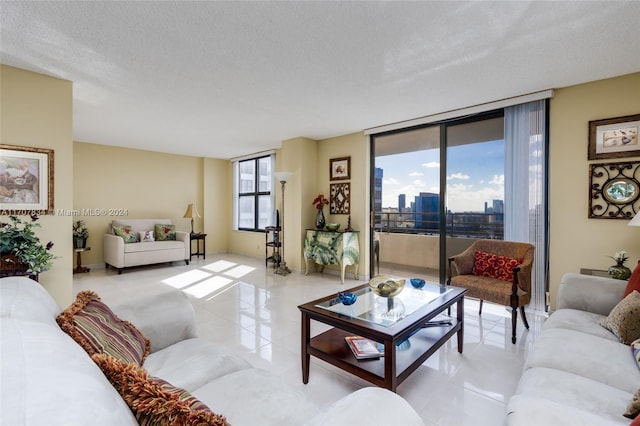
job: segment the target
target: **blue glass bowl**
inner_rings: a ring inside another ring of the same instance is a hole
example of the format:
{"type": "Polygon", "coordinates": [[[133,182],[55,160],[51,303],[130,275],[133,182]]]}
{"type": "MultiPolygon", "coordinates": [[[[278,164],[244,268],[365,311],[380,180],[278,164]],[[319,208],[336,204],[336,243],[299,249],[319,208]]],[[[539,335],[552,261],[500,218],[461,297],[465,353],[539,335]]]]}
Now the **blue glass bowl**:
{"type": "Polygon", "coordinates": [[[411,284],[414,288],[419,289],[423,288],[425,285],[426,284],[424,279],[416,278],[411,278],[410,280],[411,284]]]}
{"type": "Polygon", "coordinates": [[[351,305],[356,302],[358,296],[354,293],[348,292],[340,292],[339,294],[338,292],[338,297],[341,303],[345,305],[351,305]]]}

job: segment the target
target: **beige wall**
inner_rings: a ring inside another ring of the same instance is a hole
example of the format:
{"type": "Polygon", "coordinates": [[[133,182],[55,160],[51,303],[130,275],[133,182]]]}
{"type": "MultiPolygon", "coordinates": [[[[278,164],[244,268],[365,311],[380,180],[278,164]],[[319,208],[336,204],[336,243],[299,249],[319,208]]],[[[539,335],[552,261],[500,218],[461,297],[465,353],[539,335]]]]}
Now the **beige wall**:
{"type": "Polygon", "coordinates": [[[556,90],[550,105],[550,285],[552,307],[554,307],[558,284],[563,274],[567,272],[579,272],[580,268],[606,269],[613,262],[608,256],[625,249],[631,257],[627,264],[632,270],[640,257],[640,228],[629,228],[626,220],[588,219],[589,163],[624,161],[639,161],[640,157],[609,160],[587,161],[588,135],[588,121],[640,113],[640,72],[629,75],[556,90]]]}
{"type": "MultiPolygon", "coordinates": [[[[73,173],[72,116],[72,83],[70,82],[2,65],[0,69],[0,139],[3,144],[54,149],[54,209],[70,209],[73,205],[73,173]]],[[[36,230],[39,237],[43,242],[54,241],[52,252],[60,258],[55,260],[52,269],[41,274],[39,281],[52,295],[61,307],[66,307],[72,300],[73,296],[71,258],[72,260],[71,217],[53,214],[42,216],[40,222],[42,227],[36,230]]]]}
{"type": "MultiPolygon", "coordinates": [[[[74,195],[73,220],[85,220],[90,233],[88,244],[92,250],[83,254],[83,265],[103,264],[103,236],[112,220],[131,218],[168,218],[175,224],[177,230],[191,232],[191,222],[183,216],[189,203],[193,203],[202,217],[194,219],[194,231],[210,233],[212,238],[207,238],[207,251],[212,251],[216,247],[220,249],[218,242],[214,242],[214,233],[212,229],[206,229],[202,226],[225,216],[225,210],[214,203],[208,204],[205,209],[203,183],[206,176],[214,182],[221,176],[226,176],[226,162],[220,163],[196,157],[176,155],[80,142],[75,142],[73,170],[74,178],[73,191],[74,195]],[[97,213],[92,215],[87,212],[97,213]]],[[[218,195],[214,189],[210,189],[209,194],[218,195]]]]}

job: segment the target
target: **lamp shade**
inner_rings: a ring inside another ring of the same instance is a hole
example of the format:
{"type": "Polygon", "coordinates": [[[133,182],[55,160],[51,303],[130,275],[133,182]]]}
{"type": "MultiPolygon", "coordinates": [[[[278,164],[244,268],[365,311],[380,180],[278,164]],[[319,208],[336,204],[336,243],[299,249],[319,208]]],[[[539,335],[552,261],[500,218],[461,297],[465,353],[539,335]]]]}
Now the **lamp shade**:
{"type": "Polygon", "coordinates": [[[640,228],[640,212],[638,212],[635,216],[628,224],[628,226],[639,226],[640,228]]]}
{"type": "Polygon", "coordinates": [[[199,218],[200,216],[196,208],[193,204],[189,204],[185,213],[183,217],[186,218],[199,218]]]}
{"type": "Polygon", "coordinates": [[[279,172],[275,172],[274,175],[277,181],[278,180],[280,182],[287,182],[290,177],[295,173],[286,171],[281,171],[279,172]]]}

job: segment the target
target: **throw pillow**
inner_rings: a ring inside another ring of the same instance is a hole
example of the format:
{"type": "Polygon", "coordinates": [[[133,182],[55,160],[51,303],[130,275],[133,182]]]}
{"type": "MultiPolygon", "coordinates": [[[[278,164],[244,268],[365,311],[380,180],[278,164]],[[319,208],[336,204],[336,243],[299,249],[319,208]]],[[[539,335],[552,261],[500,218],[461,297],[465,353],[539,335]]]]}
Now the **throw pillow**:
{"type": "Polygon", "coordinates": [[[61,329],[71,337],[90,355],[105,353],[129,363],[143,364],[144,360],[150,351],[150,342],[134,325],[117,317],[108,306],[102,302],[97,294],[91,291],[83,291],[78,294],[74,303],[55,318],[61,329]]]}
{"type": "Polygon", "coordinates": [[[601,325],[612,332],[617,336],[621,343],[630,345],[632,341],[640,338],[640,292],[634,291],[626,297],[614,307],[608,316],[600,321],[601,325]]]}
{"type": "Polygon", "coordinates": [[[156,241],[176,240],[175,225],[170,225],[156,224],[155,227],[156,241]]]}
{"type": "Polygon", "coordinates": [[[139,241],[142,242],[153,242],[154,240],[154,236],[153,231],[149,230],[147,231],[140,231],[139,234],[139,241]]]}
{"type": "Polygon", "coordinates": [[[138,241],[137,235],[132,230],[131,226],[113,226],[113,230],[115,235],[122,237],[125,243],[134,243],[138,241]]]}
{"type": "Polygon", "coordinates": [[[640,389],[638,389],[634,395],[631,402],[629,404],[626,411],[623,415],[628,418],[633,419],[635,419],[640,413],[640,389]]]}
{"type": "Polygon", "coordinates": [[[630,277],[624,293],[624,297],[628,296],[632,292],[635,290],[640,292],[640,259],[637,265],[630,277]]]}
{"type": "Polygon", "coordinates": [[[162,379],[150,376],[146,370],[134,364],[128,364],[105,354],[96,354],[91,357],[101,369],[105,375],[129,406],[140,425],[206,425],[223,426],[228,425],[224,416],[213,413],[207,406],[185,390],[174,386],[162,379]]]}
{"type": "Polygon", "coordinates": [[[505,256],[492,254],[480,251],[475,252],[475,259],[472,274],[479,276],[484,276],[506,281],[513,281],[513,269],[520,265],[523,261],[523,259],[516,259],[505,256]]]}
{"type": "Polygon", "coordinates": [[[634,358],[640,369],[640,339],[636,339],[638,340],[633,341],[630,346],[634,358]]]}

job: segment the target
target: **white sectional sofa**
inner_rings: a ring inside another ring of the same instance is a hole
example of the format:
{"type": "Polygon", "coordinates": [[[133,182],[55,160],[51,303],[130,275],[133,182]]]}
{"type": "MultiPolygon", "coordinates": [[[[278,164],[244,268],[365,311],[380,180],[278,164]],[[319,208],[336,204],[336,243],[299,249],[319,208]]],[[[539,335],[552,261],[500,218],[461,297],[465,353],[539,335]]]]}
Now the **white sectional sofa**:
{"type": "Polygon", "coordinates": [[[640,388],[640,370],[633,356],[629,345],[621,343],[613,333],[599,324],[623,298],[627,281],[570,273],[564,275],[558,293],[557,310],[550,315],[526,360],[523,373],[514,396],[510,399],[507,409],[507,425],[595,425],[629,425],[631,420],[623,416],[636,391],[640,388]]]}
{"type": "Polygon", "coordinates": [[[125,243],[123,238],[113,233],[113,226],[130,226],[134,233],[154,230],[156,224],[171,224],[171,219],[122,219],[120,220],[113,220],[109,227],[108,233],[104,235],[103,242],[105,268],[111,266],[118,269],[118,274],[122,272],[123,268],[151,264],[176,261],[184,261],[189,265],[190,257],[190,237],[188,232],[176,231],[176,239],[172,241],[160,241],[125,243]]]}
{"type": "MultiPolygon", "coordinates": [[[[254,368],[244,360],[223,347],[197,337],[194,311],[187,297],[181,292],[162,286],[150,290],[133,286],[130,293],[115,292],[100,297],[121,319],[130,321],[151,341],[151,352],[142,366],[152,375],[187,390],[216,413],[226,416],[228,422],[234,426],[251,425],[422,425],[421,419],[409,404],[398,395],[382,388],[364,388],[345,397],[328,407],[318,407],[305,397],[305,391],[287,385],[278,377],[264,370],[254,368]]],[[[36,282],[24,277],[0,278],[1,369],[0,374],[0,425],[128,425],[137,423],[128,406],[84,349],[60,329],[55,319],[61,310],[45,290],[36,282]]]]}

